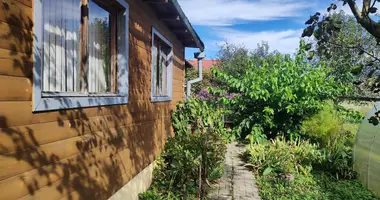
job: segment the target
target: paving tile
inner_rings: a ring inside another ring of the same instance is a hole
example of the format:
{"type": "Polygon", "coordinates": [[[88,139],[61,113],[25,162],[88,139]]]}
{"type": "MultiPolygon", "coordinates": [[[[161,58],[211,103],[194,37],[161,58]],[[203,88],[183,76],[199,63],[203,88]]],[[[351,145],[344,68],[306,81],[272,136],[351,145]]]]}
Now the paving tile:
{"type": "Polygon", "coordinates": [[[244,162],[241,160],[239,155],[245,150],[245,147],[237,145],[237,143],[232,143],[227,145],[227,150],[225,164],[225,171],[224,175],[222,179],[209,194],[209,199],[214,200],[260,200],[258,193],[258,189],[255,183],[254,177],[251,171],[244,167],[244,162]]]}

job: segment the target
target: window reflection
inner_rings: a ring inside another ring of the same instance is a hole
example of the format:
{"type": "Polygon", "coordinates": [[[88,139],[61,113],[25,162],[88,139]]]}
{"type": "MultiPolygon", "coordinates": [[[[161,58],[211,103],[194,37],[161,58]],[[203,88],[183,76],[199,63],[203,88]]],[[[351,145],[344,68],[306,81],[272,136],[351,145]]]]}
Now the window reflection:
{"type": "Polygon", "coordinates": [[[89,15],[88,38],[89,64],[89,71],[88,78],[89,88],[89,92],[94,93],[100,93],[111,92],[111,46],[110,37],[111,33],[110,18],[110,13],[101,7],[91,0],[89,2],[89,15]]]}

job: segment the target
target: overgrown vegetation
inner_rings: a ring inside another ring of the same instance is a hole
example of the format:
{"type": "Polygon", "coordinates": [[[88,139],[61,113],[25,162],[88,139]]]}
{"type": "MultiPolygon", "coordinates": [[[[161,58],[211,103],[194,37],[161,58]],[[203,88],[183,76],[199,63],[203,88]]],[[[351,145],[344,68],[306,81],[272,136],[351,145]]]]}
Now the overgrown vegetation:
{"type": "MultiPolygon", "coordinates": [[[[268,56],[259,63],[255,62],[250,62],[246,65],[245,74],[239,77],[234,77],[221,70],[214,69],[215,76],[221,79],[226,83],[226,87],[227,93],[234,93],[238,94],[235,98],[229,99],[225,98],[224,103],[234,112],[233,116],[234,122],[243,137],[247,136],[250,137],[252,142],[256,142],[262,138],[258,136],[265,136],[269,138],[274,138],[279,135],[285,135],[288,139],[298,129],[303,119],[309,117],[323,107],[324,100],[333,99],[349,91],[350,88],[336,82],[333,77],[329,76],[330,69],[322,63],[316,65],[312,65],[307,61],[305,52],[301,50],[294,59],[287,55],[275,54],[268,56]]],[[[215,91],[213,92],[225,93],[226,91],[215,91]]]]}
{"type": "Polygon", "coordinates": [[[291,181],[281,178],[274,174],[266,176],[258,176],[257,182],[260,188],[259,193],[262,199],[273,199],[314,200],[372,200],[379,199],[374,194],[370,192],[357,180],[337,180],[328,174],[318,171],[306,176],[301,174],[297,174],[294,176],[294,180],[291,181]]]}
{"type": "MultiPolygon", "coordinates": [[[[355,84],[364,83],[368,91],[374,93],[378,85],[370,83],[369,77],[377,77],[377,66],[379,60],[366,53],[366,49],[375,50],[373,37],[366,35],[367,27],[362,28],[351,18],[341,13],[333,13],[320,18],[321,13],[317,13],[307,22],[310,26],[305,31],[303,36],[314,35],[315,39],[312,44],[301,41],[300,48],[294,56],[271,52],[267,43],[261,43],[255,51],[248,51],[243,45],[225,44],[220,49],[218,67],[212,70],[213,74],[206,75],[206,81],[194,88],[199,98],[178,105],[177,110],[173,115],[173,126],[177,136],[169,139],[164,152],[158,161],[155,171],[155,179],[152,189],[142,195],[143,199],[182,199],[203,198],[207,192],[207,184],[221,177],[224,151],[224,143],[235,137],[249,142],[244,158],[257,177],[261,198],[266,199],[379,199],[357,181],[357,175],[353,168],[353,157],[352,148],[359,125],[364,118],[363,114],[342,105],[340,101],[343,97],[366,92],[354,90],[355,84]],[[227,133],[221,120],[222,114],[227,114],[232,123],[232,132],[227,133]],[[221,114],[220,107],[228,111],[221,114]],[[335,31],[339,29],[344,30],[341,34],[335,31]],[[339,27],[332,21],[339,21],[339,27]],[[369,56],[363,57],[363,53],[369,56]]],[[[378,124],[380,114],[376,114],[374,122],[378,124]]]]}
{"type": "Polygon", "coordinates": [[[225,151],[226,131],[221,120],[222,116],[222,112],[215,104],[197,99],[192,99],[183,103],[179,103],[176,110],[173,114],[173,127],[176,135],[167,141],[164,151],[156,162],[153,176],[154,178],[152,188],[147,192],[140,195],[140,199],[150,200],[157,199],[193,199],[206,197],[208,185],[221,177],[223,173],[224,157],[225,151]]]}
{"type": "Polygon", "coordinates": [[[353,169],[353,165],[352,148],[355,135],[355,130],[351,129],[346,129],[345,124],[350,124],[353,118],[360,116],[360,113],[352,111],[348,112],[339,107],[335,107],[331,102],[326,102],[321,110],[309,118],[303,121],[300,131],[300,136],[296,139],[289,139],[287,140],[283,137],[278,137],[270,141],[263,141],[250,146],[245,154],[246,160],[257,176],[260,189],[260,194],[263,199],[354,199],[378,199],[373,193],[369,191],[356,180],[356,173],[353,169]]]}
{"type": "Polygon", "coordinates": [[[356,179],[357,174],[353,171],[353,162],[352,149],[358,125],[364,118],[363,114],[339,105],[339,98],[353,92],[351,83],[342,80],[337,74],[344,75],[329,66],[330,62],[319,60],[310,61],[307,50],[310,46],[302,41],[299,52],[293,57],[275,53],[267,54],[259,59],[252,57],[246,62],[244,74],[237,77],[222,69],[214,69],[215,77],[221,80],[226,84],[223,88],[211,91],[216,95],[225,94],[233,94],[233,98],[222,98],[225,107],[231,110],[231,117],[234,121],[233,133],[238,134],[241,139],[248,139],[249,143],[244,157],[247,161],[247,166],[252,168],[258,179],[260,194],[263,199],[376,199],[373,193],[364,188],[356,179]]]}

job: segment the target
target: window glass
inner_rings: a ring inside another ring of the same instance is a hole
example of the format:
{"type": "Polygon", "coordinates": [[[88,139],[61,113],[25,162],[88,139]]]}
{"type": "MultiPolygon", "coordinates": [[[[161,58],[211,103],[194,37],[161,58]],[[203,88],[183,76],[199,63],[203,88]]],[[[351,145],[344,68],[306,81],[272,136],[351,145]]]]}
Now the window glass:
{"type": "Polygon", "coordinates": [[[89,2],[89,17],[88,38],[89,68],[88,79],[89,89],[88,89],[90,93],[100,93],[111,92],[111,47],[110,38],[111,34],[110,17],[110,13],[104,9],[99,6],[91,0],[89,2]]]}
{"type": "Polygon", "coordinates": [[[129,29],[129,6],[125,0],[114,0],[110,1],[100,0],[39,0],[33,2],[33,9],[35,34],[33,43],[35,62],[33,76],[33,111],[39,111],[56,110],[69,108],[88,107],[107,105],[116,105],[128,103],[128,91],[129,29]]]}
{"type": "Polygon", "coordinates": [[[64,1],[60,0],[45,0],[43,6],[43,36],[44,40],[43,45],[43,86],[42,84],[43,91],[60,92],[74,92],[79,91],[79,37],[80,15],[80,0],[68,0],[64,1]]]}
{"type": "Polygon", "coordinates": [[[163,41],[157,37],[155,37],[154,40],[152,52],[153,56],[153,92],[154,96],[168,96],[168,69],[172,63],[170,55],[171,51],[171,47],[169,46],[163,41]]]}

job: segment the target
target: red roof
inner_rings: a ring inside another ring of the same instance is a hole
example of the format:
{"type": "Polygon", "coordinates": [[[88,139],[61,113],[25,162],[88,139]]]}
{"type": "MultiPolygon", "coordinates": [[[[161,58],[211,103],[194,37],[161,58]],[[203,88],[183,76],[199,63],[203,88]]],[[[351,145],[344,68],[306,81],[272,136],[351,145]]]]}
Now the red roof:
{"type": "MultiPolygon", "coordinates": [[[[217,64],[217,60],[208,60],[204,59],[203,62],[203,70],[207,70],[206,71],[210,70],[212,66],[216,66],[217,64]]],[[[189,60],[190,64],[191,63],[197,70],[198,68],[197,60],[189,60]]]]}

